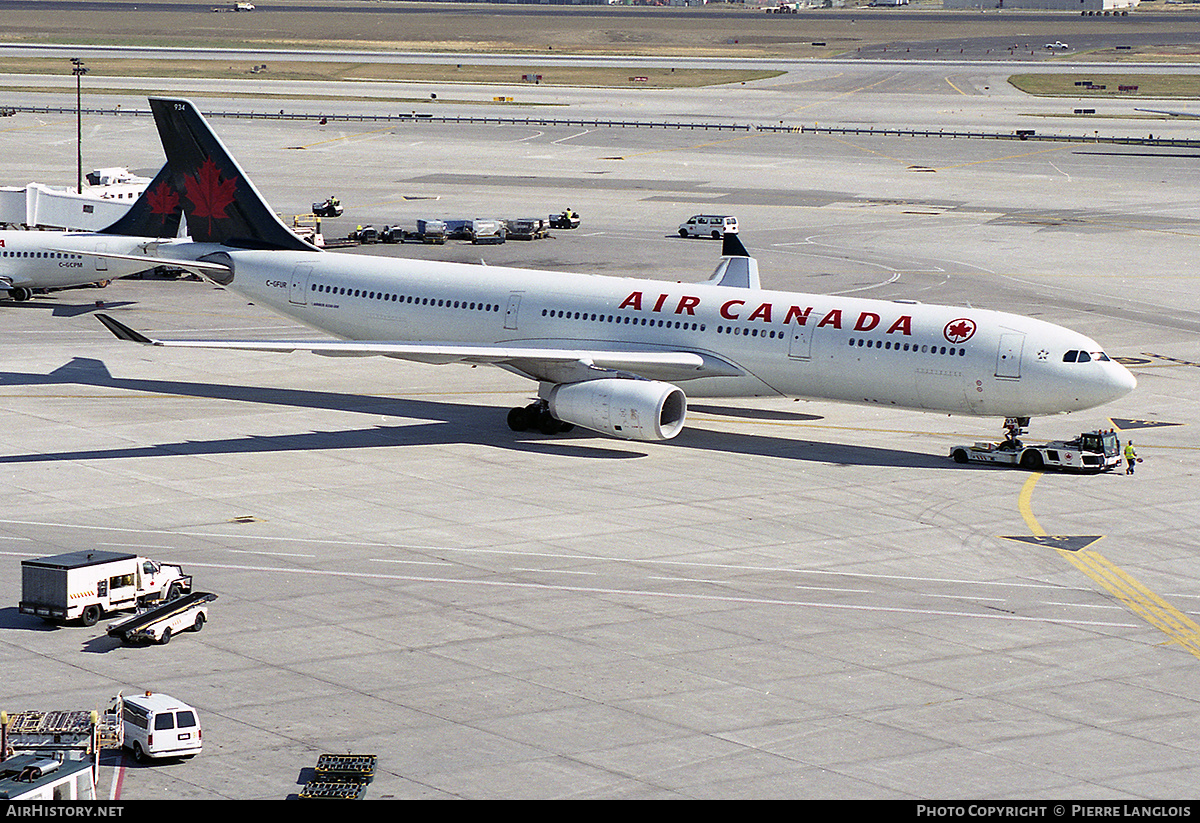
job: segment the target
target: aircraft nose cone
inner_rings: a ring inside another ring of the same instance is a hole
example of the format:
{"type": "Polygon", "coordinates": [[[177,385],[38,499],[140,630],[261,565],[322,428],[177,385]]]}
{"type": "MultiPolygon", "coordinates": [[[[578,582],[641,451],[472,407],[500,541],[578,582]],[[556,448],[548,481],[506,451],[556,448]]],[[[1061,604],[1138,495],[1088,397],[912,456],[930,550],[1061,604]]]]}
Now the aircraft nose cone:
{"type": "Polygon", "coordinates": [[[1096,405],[1114,401],[1123,397],[1130,393],[1137,385],[1136,379],[1131,372],[1121,364],[1114,362],[1103,363],[1104,368],[1101,374],[1096,377],[1092,384],[1092,390],[1095,396],[1096,405]]]}
{"type": "Polygon", "coordinates": [[[1117,393],[1115,397],[1121,397],[1133,391],[1137,385],[1137,381],[1133,374],[1124,366],[1114,362],[1110,371],[1110,378],[1117,393]]]}

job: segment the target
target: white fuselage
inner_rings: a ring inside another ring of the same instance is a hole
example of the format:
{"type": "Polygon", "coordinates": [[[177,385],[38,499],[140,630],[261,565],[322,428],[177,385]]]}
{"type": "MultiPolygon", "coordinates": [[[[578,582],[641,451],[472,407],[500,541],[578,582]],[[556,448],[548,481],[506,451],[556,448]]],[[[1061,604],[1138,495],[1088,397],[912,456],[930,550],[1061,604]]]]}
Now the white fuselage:
{"type": "Polygon", "coordinates": [[[63,288],[113,279],[153,268],[158,263],[150,257],[144,263],[98,256],[94,253],[135,255],[141,253],[148,243],[160,243],[158,239],[82,232],[0,230],[0,288],[16,287],[27,288],[63,288]]]}
{"type": "Polygon", "coordinates": [[[712,356],[734,365],[743,374],[682,380],[687,395],[737,397],[778,395],[984,416],[1021,417],[1085,410],[1122,396],[1136,385],[1124,366],[1108,359],[1091,338],[1046,322],[991,310],[742,288],[318,252],[226,251],[235,273],[228,288],[300,321],[345,339],[618,350],[687,351],[712,356]],[[1065,362],[1067,352],[1089,352],[1085,362],[1065,362]]]}

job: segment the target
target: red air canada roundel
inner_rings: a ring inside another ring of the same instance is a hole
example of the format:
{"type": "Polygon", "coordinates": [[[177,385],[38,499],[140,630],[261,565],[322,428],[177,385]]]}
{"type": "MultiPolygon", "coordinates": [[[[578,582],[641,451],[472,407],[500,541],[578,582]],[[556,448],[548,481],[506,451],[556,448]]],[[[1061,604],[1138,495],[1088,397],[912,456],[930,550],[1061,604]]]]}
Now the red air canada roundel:
{"type": "Polygon", "coordinates": [[[961,318],[952,321],[945,326],[944,331],[944,337],[951,343],[962,343],[970,339],[976,331],[976,325],[974,321],[966,318],[961,318]]]}

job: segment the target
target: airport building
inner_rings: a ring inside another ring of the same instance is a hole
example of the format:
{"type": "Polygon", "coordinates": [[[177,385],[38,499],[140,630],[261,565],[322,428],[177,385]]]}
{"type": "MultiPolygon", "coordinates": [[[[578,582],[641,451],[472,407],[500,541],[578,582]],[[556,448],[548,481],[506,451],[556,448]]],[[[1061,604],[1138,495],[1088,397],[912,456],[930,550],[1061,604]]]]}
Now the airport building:
{"type": "Polygon", "coordinates": [[[974,10],[998,8],[1020,10],[1050,10],[1075,11],[1083,13],[1092,12],[1117,12],[1133,10],[1141,0],[943,0],[943,8],[948,9],[970,9],[974,10]]]}

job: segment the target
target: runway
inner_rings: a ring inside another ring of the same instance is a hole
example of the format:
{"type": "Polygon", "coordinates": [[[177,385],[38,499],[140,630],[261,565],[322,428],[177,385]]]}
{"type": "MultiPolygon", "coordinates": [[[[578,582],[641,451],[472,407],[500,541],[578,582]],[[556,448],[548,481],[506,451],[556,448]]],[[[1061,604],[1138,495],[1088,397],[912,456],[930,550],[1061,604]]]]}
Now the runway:
{"type": "MultiPolygon", "coordinates": [[[[99,309],[154,335],[290,337],[313,334],[207,283],[146,279],[1,305],[0,464],[8,487],[0,523],[0,709],[101,708],[116,691],[162,690],[198,707],[206,751],[189,762],[144,767],[107,755],[100,788],[130,800],[294,797],[323,751],[377,754],[371,798],[576,798],[1189,799],[1196,793],[1200,583],[1195,576],[1195,403],[1200,372],[1200,305],[1193,272],[1200,216],[1194,155],[1161,149],[790,134],[721,135],[677,130],[349,124],[219,119],[214,126],[275,209],[291,215],[336,192],[348,211],[321,226],[327,235],[424,216],[529,216],[576,208],[584,223],[547,240],[493,246],[373,246],[349,251],[701,282],[718,262],[715,243],[676,237],[675,227],[694,212],[735,213],[766,287],[960,304],[1037,316],[1091,335],[1134,370],[1140,387],[1123,401],[1089,412],[1033,421],[1032,440],[1116,425],[1145,459],[1133,477],[1036,474],[952,463],[950,446],[999,436],[1000,422],[780,399],[691,403],[687,430],[668,444],[633,444],[579,431],[554,437],[509,432],[503,415],[535,388],[504,371],[377,360],[146,348],[114,340],[92,315],[99,309]],[[218,596],[205,629],[160,647],[123,649],[97,628],[52,628],[18,614],[19,559],[92,547],[136,551],[181,565],[218,596]]],[[[1050,104],[1024,98],[986,72],[972,76],[968,95],[908,75],[873,85],[831,66],[743,87],[661,92],[523,90],[542,103],[561,95],[573,112],[635,109],[646,119],[695,112],[856,123],[860,118],[1018,127],[1050,104]]],[[[74,118],[21,115],[0,122],[0,183],[74,180],[74,118]]],[[[163,161],[150,119],[108,116],[84,124],[87,167],[154,168],[163,161]]],[[[320,107],[353,113],[378,104],[320,98],[320,107]]],[[[1195,124],[1153,120],[1153,129],[1195,138],[1195,124]]],[[[460,97],[503,93],[469,86],[460,97]]]]}

